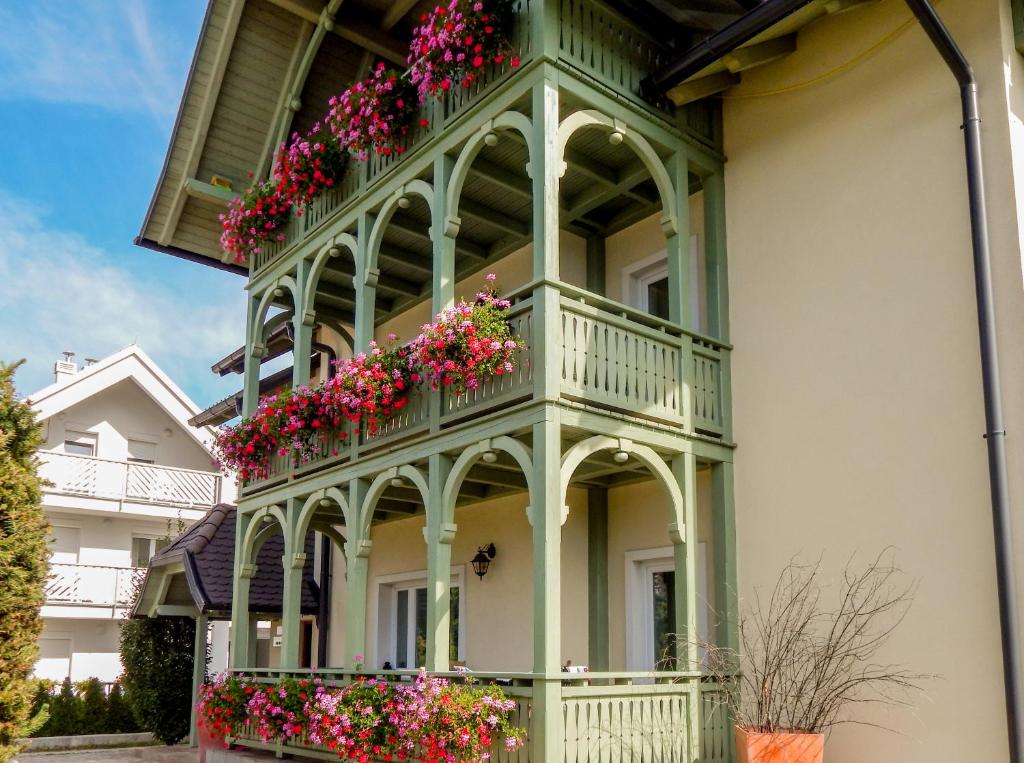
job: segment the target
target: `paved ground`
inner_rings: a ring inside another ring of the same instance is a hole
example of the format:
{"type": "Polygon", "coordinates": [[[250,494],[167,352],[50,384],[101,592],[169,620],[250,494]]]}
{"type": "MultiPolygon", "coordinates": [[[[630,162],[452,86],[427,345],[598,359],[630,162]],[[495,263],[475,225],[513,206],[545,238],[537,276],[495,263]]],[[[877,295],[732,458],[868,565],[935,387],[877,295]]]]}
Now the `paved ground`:
{"type": "Polygon", "coordinates": [[[81,751],[23,753],[17,757],[16,763],[164,763],[194,763],[197,759],[197,749],[183,746],[168,747],[164,746],[147,746],[145,747],[104,749],[81,751]]]}

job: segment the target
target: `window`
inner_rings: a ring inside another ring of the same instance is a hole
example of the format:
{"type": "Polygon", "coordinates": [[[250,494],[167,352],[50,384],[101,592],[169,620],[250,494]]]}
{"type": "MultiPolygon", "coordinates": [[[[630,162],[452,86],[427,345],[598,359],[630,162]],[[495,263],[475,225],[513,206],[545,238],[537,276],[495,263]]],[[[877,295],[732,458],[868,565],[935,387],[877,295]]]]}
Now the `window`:
{"type": "MultiPolygon", "coordinates": [[[[669,320],[670,312],[668,263],[666,253],[659,253],[623,268],[623,297],[629,305],[664,320],[669,320]]],[[[690,285],[691,327],[698,331],[703,331],[706,323],[705,275],[705,256],[698,237],[695,233],[691,238],[690,266],[688,280],[690,285]]]]}
{"type": "Polygon", "coordinates": [[[151,464],[155,464],[156,444],[151,442],[129,439],[127,443],[127,451],[128,455],[127,460],[134,463],[151,464]]]}
{"type": "Polygon", "coordinates": [[[61,526],[53,525],[50,543],[52,564],[78,564],[80,545],[80,530],[76,527],[61,526]]]}
{"type": "MultiPolygon", "coordinates": [[[[676,581],[672,548],[630,552],[626,553],[627,583],[626,622],[637,626],[627,628],[627,669],[641,671],[671,669],[671,658],[675,656],[676,581]]],[[[697,563],[697,627],[700,640],[706,640],[708,636],[707,577],[706,572],[706,543],[702,542],[698,544],[697,563]]]]}
{"type": "Polygon", "coordinates": [[[134,567],[143,567],[150,566],[150,561],[156,554],[159,551],[167,545],[168,541],[154,538],[142,538],[138,536],[131,539],[131,565],[134,567]]]}
{"type": "MultiPolygon", "coordinates": [[[[395,588],[395,601],[394,605],[395,621],[394,641],[395,649],[393,665],[397,669],[424,667],[426,660],[427,609],[427,590],[425,586],[395,588]]],[[[449,658],[452,662],[459,660],[459,586],[452,586],[450,590],[451,599],[450,616],[450,651],[449,658]]]]}
{"type": "Polygon", "coordinates": [[[95,433],[67,430],[65,434],[65,438],[63,446],[63,452],[67,454],[83,456],[96,456],[96,451],[97,437],[95,433]]]}

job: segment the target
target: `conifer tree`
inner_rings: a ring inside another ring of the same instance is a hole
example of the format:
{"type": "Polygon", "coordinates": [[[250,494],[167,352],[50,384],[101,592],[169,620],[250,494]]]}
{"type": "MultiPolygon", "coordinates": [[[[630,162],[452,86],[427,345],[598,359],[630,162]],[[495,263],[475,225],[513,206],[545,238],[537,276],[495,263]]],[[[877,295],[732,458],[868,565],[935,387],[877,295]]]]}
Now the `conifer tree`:
{"type": "Polygon", "coordinates": [[[41,442],[41,428],[30,405],[15,397],[13,378],[20,362],[12,365],[0,363],[0,761],[10,761],[18,751],[15,740],[29,736],[46,718],[31,714],[36,684],[29,678],[38,656],[38,641],[42,628],[40,609],[44,600],[44,587],[48,572],[48,526],[41,507],[41,483],[37,473],[36,452],[41,442]]]}

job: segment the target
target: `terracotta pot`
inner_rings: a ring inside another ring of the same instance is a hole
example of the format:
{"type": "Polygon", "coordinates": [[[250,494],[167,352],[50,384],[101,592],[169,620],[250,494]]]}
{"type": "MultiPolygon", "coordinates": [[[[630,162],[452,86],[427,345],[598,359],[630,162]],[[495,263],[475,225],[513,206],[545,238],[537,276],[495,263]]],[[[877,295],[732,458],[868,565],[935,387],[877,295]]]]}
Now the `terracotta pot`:
{"type": "Polygon", "coordinates": [[[778,732],[774,733],[759,732],[735,726],[735,737],[738,763],[822,763],[824,748],[824,734],[778,732]]]}

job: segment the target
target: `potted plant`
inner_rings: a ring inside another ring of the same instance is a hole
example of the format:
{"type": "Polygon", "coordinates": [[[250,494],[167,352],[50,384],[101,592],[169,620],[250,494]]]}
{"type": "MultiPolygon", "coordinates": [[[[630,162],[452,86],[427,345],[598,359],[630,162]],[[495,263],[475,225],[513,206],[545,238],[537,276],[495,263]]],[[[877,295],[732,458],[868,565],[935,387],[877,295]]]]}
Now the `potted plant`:
{"type": "Polygon", "coordinates": [[[783,571],[766,601],[757,594],[749,611],[741,615],[739,626],[740,651],[701,642],[704,672],[711,674],[723,687],[723,696],[733,721],[739,763],[822,763],[826,732],[838,724],[862,722],[848,712],[867,703],[906,705],[926,676],[875,659],[909,610],[914,586],[899,583],[900,572],[892,563],[888,550],[860,569],[850,559],[842,570],[837,598],[825,597],[820,560],[812,566],[791,561],[783,571]]]}

